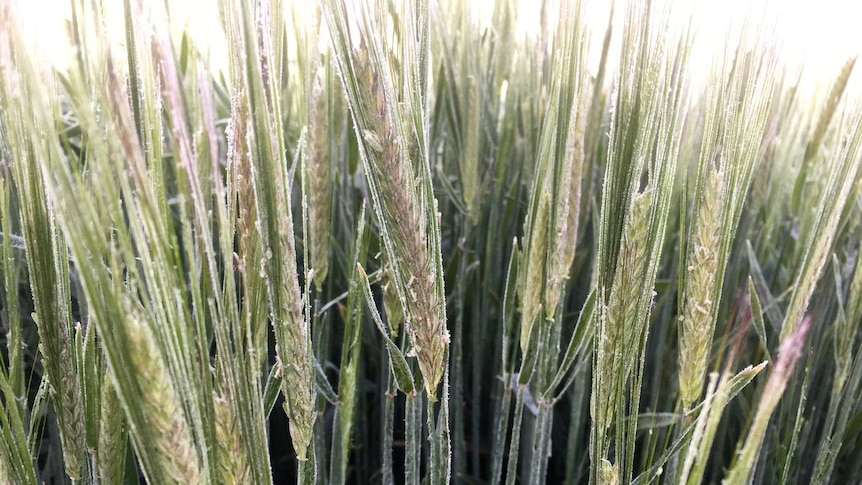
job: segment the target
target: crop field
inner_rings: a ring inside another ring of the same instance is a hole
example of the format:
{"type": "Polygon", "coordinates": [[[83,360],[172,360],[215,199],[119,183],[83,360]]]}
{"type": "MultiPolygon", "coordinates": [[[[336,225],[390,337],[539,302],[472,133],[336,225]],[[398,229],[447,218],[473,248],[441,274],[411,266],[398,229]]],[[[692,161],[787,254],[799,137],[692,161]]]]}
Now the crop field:
{"type": "Polygon", "coordinates": [[[159,1],[64,0],[63,42],[35,47],[19,2],[0,2],[0,485],[79,484],[641,484],[862,484],[862,91],[854,57],[845,58],[812,90],[802,70],[787,63],[767,15],[735,17],[717,49],[702,50],[703,35],[686,18],[687,2],[622,0],[603,10],[597,0],[319,0],[213,0],[202,15],[220,50],[207,47],[159,1]],[[69,53],[62,66],[45,60],[44,50],[69,53]]]}

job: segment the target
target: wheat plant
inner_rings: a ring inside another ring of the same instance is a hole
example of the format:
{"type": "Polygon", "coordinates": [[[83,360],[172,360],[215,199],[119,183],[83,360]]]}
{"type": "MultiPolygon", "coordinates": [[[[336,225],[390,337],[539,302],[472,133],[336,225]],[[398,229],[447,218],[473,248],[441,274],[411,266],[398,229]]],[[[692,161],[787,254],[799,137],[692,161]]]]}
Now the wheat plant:
{"type": "Polygon", "coordinates": [[[0,484],[253,484],[702,483],[860,483],[862,470],[862,100],[854,58],[822,76],[826,83],[809,90],[806,75],[788,64],[769,18],[756,12],[734,19],[721,46],[705,47],[684,1],[604,2],[573,0],[471,2],[467,0],[212,0],[200,4],[212,16],[210,45],[172,14],[174,2],[70,0],[62,42],[48,47],[69,54],[63,65],[47,61],[28,29],[20,1],[0,6],[0,484]]]}

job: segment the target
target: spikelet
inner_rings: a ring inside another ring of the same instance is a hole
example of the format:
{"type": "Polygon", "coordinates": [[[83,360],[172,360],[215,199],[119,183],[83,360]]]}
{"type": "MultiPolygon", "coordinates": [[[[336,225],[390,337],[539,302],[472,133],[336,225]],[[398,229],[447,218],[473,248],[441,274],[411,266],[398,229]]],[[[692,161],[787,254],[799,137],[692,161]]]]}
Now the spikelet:
{"type": "Polygon", "coordinates": [[[570,225],[569,212],[571,208],[568,194],[571,184],[567,181],[565,189],[567,193],[566,197],[561,197],[561,203],[557,205],[557,227],[548,256],[548,263],[546,283],[546,289],[544,293],[544,307],[546,319],[553,319],[555,311],[560,299],[564,283],[568,277],[571,260],[567,259],[569,254],[574,255],[573,251],[568,251],[569,247],[574,247],[575,241],[567,239],[574,236],[570,231],[570,225]]]}
{"type": "Polygon", "coordinates": [[[218,467],[220,482],[227,485],[238,485],[251,483],[251,471],[248,458],[243,447],[237,418],[233,402],[232,390],[227,380],[222,374],[217,385],[218,389],[213,394],[214,404],[215,440],[218,447],[217,451],[218,467]]]}
{"type": "Polygon", "coordinates": [[[261,367],[266,363],[267,353],[266,341],[267,335],[267,325],[265,319],[254,319],[255,295],[251,294],[260,257],[258,243],[258,235],[255,229],[255,221],[257,216],[256,203],[251,171],[251,161],[248,156],[248,141],[246,135],[248,120],[248,105],[244,91],[236,91],[232,97],[231,118],[227,131],[228,143],[227,160],[231,175],[233,195],[237,203],[236,218],[236,236],[238,244],[238,254],[235,261],[243,288],[243,319],[252,343],[250,351],[256,361],[261,367]]]}
{"type": "Polygon", "coordinates": [[[110,378],[106,375],[102,384],[101,395],[99,432],[97,454],[98,473],[100,482],[106,484],[121,483],[124,467],[126,450],[125,419],[116,391],[110,378]]]}
{"type": "Polygon", "coordinates": [[[328,272],[328,259],[330,243],[330,164],[327,137],[327,127],[326,94],[323,88],[323,69],[318,69],[314,79],[310,97],[309,118],[310,126],[309,133],[309,155],[306,170],[307,184],[309,229],[308,242],[314,282],[319,292],[328,272]]]}
{"type": "Polygon", "coordinates": [[[540,199],[534,223],[531,229],[529,251],[527,262],[527,270],[521,291],[521,310],[522,320],[520,342],[522,352],[526,352],[532,329],[536,321],[542,314],[542,296],[546,279],[545,276],[546,256],[548,241],[547,231],[550,208],[550,196],[545,192],[540,199]]]}
{"type": "Polygon", "coordinates": [[[376,73],[371,70],[366,47],[362,46],[356,52],[354,59],[356,74],[363,95],[360,112],[364,114],[366,130],[363,134],[367,147],[370,169],[368,175],[378,186],[379,205],[378,212],[392,245],[391,262],[404,312],[406,326],[412,345],[412,353],[416,355],[429,398],[435,401],[436,389],[443,376],[445,354],[449,338],[440,309],[444,300],[436,285],[436,270],[427,241],[427,227],[415,188],[408,153],[400,147],[384,90],[376,73]]]}
{"type": "Polygon", "coordinates": [[[856,56],[847,60],[838,76],[834,81],[829,93],[827,97],[825,98],[826,102],[822,109],[814,131],[806,147],[804,158],[804,163],[808,163],[813,160],[824,138],[832,118],[835,113],[842,96],[844,92],[856,61],[856,56]]]}
{"type": "Polygon", "coordinates": [[[712,301],[716,282],[719,246],[719,232],[721,224],[721,202],[724,182],[722,172],[712,167],[708,171],[703,189],[703,198],[699,206],[686,275],[684,290],[681,324],[679,328],[680,368],[679,374],[680,396],[683,406],[687,411],[699,399],[703,386],[714,329],[714,312],[715,302],[712,301]]]}
{"type": "MultiPolygon", "coordinates": [[[[283,379],[281,388],[285,398],[285,408],[289,421],[289,427],[297,457],[301,461],[306,461],[316,416],[315,405],[316,393],[314,388],[311,361],[311,352],[308,325],[302,312],[303,300],[299,286],[296,264],[296,255],[291,218],[289,214],[278,214],[278,240],[276,244],[280,247],[282,267],[282,280],[274,291],[280,292],[279,299],[281,308],[277,309],[279,321],[274,323],[274,329],[278,333],[276,341],[277,356],[281,366],[283,379]]],[[[289,207],[283,190],[277,190],[277,207],[289,207]]]]}
{"type": "Polygon", "coordinates": [[[227,156],[227,162],[231,170],[233,181],[233,189],[238,202],[236,227],[239,250],[238,268],[243,279],[243,284],[248,284],[247,270],[254,271],[254,223],[256,215],[255,199],[252,183],[250,163],[247,153],[246,141],[247,103],[244,92],[234,92],[232,102],[231,117],[227,132],[228,143],[227,156]]]}
{"type": "Polygon", "coordinates": [[[607,308],[601,314],[601,336],[598,354],[597,372],[600,376],[600,388],[591,396],[591,414],[599,430],[610,426],[614,417],[617,391],[624,386],[637,356],[636,341],[644,323],[638,321],[638,308],[641,295],[641,285],[644,279],[648,254],[646,245],[651,205],[650,192],[643,192],[633,198],[625,227],[614,280],[607,308]]]}
{"type": "MultiPolygon", "coordinates": [[[[43,339],[39,344],[49,384],[49,393],[56,408],[65,469],[66,473],[74,480],[80,479],[84,460],[83,410],[81,391],[73,364],[68,331],[61,326],[55,326],[56,333],[54,337],[48,337],[49,330],[39,332],[43,339]],[[52,339],[55,343],[51,346],[52,339]]],[[[37,315],[33,313],[32,318],[41,328],[47,328],[37,315]]]]}
{"type": "Polygon", "coordinates": [[[847,311],[851,318],[858,318],[862,317],[862,247],[860,247],[860,251],[857,252],[855,265],[854,276],[851,282],[848,294],[847,303],[847,311]]]}
{"type": "MultiPolygon", "coordinates": [[[[262,283],[266,285],[271,321],[276,343],[277,370],[283,378],[280,387],[285,398],[284,406],[289,422],[289,430],[298,461],[307,461],[316,414],[315,408],[316,394],[313,381],[312,358],[308,323],[303,315],[304,303],[297,273],[296,254],[290,198],[291,190],[284,169],[283,135],[280,117],[281,102],[278,97],[278,88],[268,86],[272,80],[281,85],[281,69],[270,70],[274,58],[279,66],[281,44],[274,45],[261,39],[261,75],[265,96],[260,96],[260,84],[251,81],[249,96],[256,96],[258,102],[265,98],[266,113],[250,112],[250,140],[256,140],[258,149],[264,154],[254,159],[250,165],[251,182],[255,195],[257,214],[254,220],[258,239],[255,261],[262,283]]],[[[262,9],[259,20],[266,28],[280,26],[280,22],[271,22],[268,10],[262,9]]],[[[259,336],[264,335],[262,329],[254,327],[252,332],[256,347],[259,336]]],[[[253,299],[244,307],[248,308],[258,303],[253,299]]],[[[251,268],[247,268],[247,278],[251,279],[251,268]]]]}
{"type": "MultiPolygon", "coordinates": [[[[250,362],[257,364],[259,370],[266,365],[267,353],[266,319],[254,318],[256,301],[253,287],[260,277],[256,272],[259,258],[258,235],[255,230],[256,204],[246,134],[248,127],[248,104],[243,91],[235,91],[232,98],[231,117],[227,132],[228,143],[227,158],[234,192],[230,196],[237,202],[236,219],[236,236],[240,253],[235,258],[243,288],[242,321],[244,325],[245,338],[250,339],[249,348],[250,362]]],[[[216,376],[216,389],[213,393],[213,415],[217,448],[217,472],[222,483],[250,483],[251,471],[245,448],[241,446],[240,435],[232,402],[232,395],[223,372],[216,376]]],[[[251,376],[260,375],[254,371],[251,376]]]]}
{"type": "Polygon", "coordinates": [[[126,320],[130,357],[142,396],[136,405],[140,405],[149,426],[154,448],[158,456],[159,475],[163,483],[194,484],[201,482],[200,467],[191,432],[180,405],[178,396],[166,367],[162,353],[148,327],[136,316],[130,313],[126,320]]]}
{"type": "Polygon", "coordinates": [[[302,303],[295,263],[295,251],[291,226],[283,215],[279,220],[279,234],[283,263],[283,281],[277,290],[281,292],[280,301],[282,306],[279,310],[279,321],[275,325],[275,331],[279,333],[277,340],[277,355],[283,377],[281,389],[285,397],[285,410],[289,419],[289,429],[297,456],[300,461],[306,461],[309,446],[311,442],[316,415],[312,368],[307,324],[302,313],[302,303]]]}
{"type": "Polygon", "coordinates": [[[545,293],[545,318],[552,320],[562,294],[563,285],[567,278],[574,258],[580,219],[580,206],[582,181],[584,166],[583,102],[573,104],[570,120],[570,129],[567,136],[565,157],[561,174],[562,178],[557,196],[556,209],[557,218],[555,240],[553,250],[549,256],[550,260],[547,277],[547,289],[545,293]]]}

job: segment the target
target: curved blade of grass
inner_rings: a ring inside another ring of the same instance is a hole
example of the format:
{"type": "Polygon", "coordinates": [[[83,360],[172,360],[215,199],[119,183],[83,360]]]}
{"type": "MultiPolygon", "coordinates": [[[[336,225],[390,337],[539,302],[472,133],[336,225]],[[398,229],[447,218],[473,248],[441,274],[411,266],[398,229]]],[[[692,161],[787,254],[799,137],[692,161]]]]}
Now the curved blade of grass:
{"type": "Polygon", "coordinates": [[[358,261],[357,268],[363,283],[362,287],[365,297],[367,306],[374,321],[384,341],[391,360],[392,368],[393,373],[397,387],[403,392],[409,396],[414,395],[415,387],[413,377],[409,367],[405,358],[398,346],[389,337],[388,332],[376,307],[369,283],[368,276],[358,261]]]}
{"type": "MultiPolygon", "coordinates": [[[[661,476],[661,470],[665,463],[674,457],[688,445],[695,429],[696,421],[688,424],[675,440],[658,459],[654,461],[650,467],[639,475],[632,481],[632,485],[645,485],[653,483],[661,476]]],[[[727,395],[726,402],[730,402],[745,387],[765,368],[766,362],[756,366],[749,366],[739,372],[727,381],[727,395]]],[[[690,413],[699,413],[705,404],[701,403],[693,408],[690,413]]],[[[721,413],[718,412],[715,422],[716,426],[721,413]]],[[[708,456],[708,452],[701,455],[705,461],[708,456]]],[[[705,440],[706,443],[711,444],[711,440],[705,440]]]]}
{"type": "Polygon", "coordinates": [[[576,358],[583,349],[583,345],[589,342],[590,337],[589,333],[592,329],[591,324],[597,298],[597,294],[594,288],[590,293],[586,300],[576,323],[574,332],[568,344],[562,361],[558,370],[542,398],[547,400],[565,378],[574,363],[576,358]]]}
{"type": "Polygon", "coordinates": [[[760,341],[761,346],[766,354],[769,361],[772,361],[772,359],[767,342],[767,338],[764,319],[763,318],[763,311],[752,279],[749,275],[748,286],[753,325],[760,341]]]}

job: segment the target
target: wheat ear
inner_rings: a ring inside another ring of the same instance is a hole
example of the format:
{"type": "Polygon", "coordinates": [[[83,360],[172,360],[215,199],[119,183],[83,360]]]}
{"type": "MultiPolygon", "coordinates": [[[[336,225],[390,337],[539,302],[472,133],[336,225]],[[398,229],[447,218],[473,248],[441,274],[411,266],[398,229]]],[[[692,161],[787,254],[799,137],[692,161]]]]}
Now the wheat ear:
{"type": "Polygon", "coordinates": [[[151,429],[151,435],[154,441],[153,445],[157,452],[162,483],[193,484],[199,483],[201,479],[199,462],[189,426],[181,408],[178,396],[167,368],[160,348],[156,343],[150,330],[140,318],[134,315],[127,315],[127,332],[131,360],[141,393],[140,405],[151,429]]]}
{"type": "Polygon", "coordinates": [[[439,307],[444,303],[436,288],[435,267],[427,241],[427,226],[416,191],[408,154],[400,146],[383,87],[376,73],[371,70],[366,48],[362,47],[356,53],[355,62],[357,77],[362,89],[362,111],[366,116],[367,126],[373,128],[364,133],[369,150],[368,156],[373,173],[368,175],[377,183],[381,214],[393,247],[391,263],[400,291],[407,330],[412,342],[412,352],[416,355],[429,398],[435,399],[436,389],[443,377],[445,353],[449,338],[439,307]]]}
{"type": "Polygon", "coordinates": [[[704,381],[714,328],[714,309],[717,303],[712,301],[716,282],[719,246],[719,235],[721,224],[721,201],[724,185],[722,172],[715,168],[709,168],[704,186],[703,198],[699,206],[695,229],[685,283],[683,309],[679,334],[680,362],[679,380],[681,401],[685,409],[690,409],[700,396],[704,381]]]}

